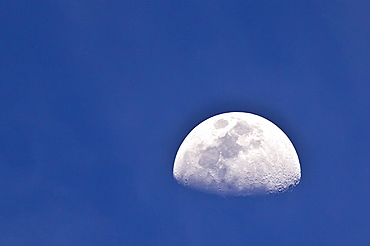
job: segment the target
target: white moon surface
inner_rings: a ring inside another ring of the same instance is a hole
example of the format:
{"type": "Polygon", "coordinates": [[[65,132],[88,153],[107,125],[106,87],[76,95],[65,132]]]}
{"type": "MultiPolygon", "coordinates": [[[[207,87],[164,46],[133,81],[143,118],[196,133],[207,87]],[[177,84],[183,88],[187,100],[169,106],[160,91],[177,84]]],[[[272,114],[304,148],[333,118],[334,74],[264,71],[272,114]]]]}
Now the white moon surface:
{"type": "Polygon", "coordinates": [[[260,116],[254,114],[241,112],[230,112],[214,116],[202,122],[191,131],[186,137],[179,148],[174,162],[173,175],[179,183],[191,188],[224,196],[237,196],[260,195],[283,192],[289,190],[300,182],[301,172],[298,156],[292,143],[283,131],[270,121],[260,116]]]}

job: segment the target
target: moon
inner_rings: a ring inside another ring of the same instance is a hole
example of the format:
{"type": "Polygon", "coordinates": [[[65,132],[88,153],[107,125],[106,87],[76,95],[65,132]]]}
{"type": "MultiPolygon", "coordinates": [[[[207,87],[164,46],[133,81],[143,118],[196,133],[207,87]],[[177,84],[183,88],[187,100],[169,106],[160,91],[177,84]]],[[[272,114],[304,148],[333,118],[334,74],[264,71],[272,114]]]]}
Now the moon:
{"type": "Polygon", "coordinates": [[[180,146],[175,158],[173,173],[174,178],[182,185],[204,192],[226,196],[239,196],[264,195],[283,192],[289,190],[300,182],[301,170],[298,155],[293,145],[285,133],[272,122],[260,116],[251,113],[239,112],[230,112],[217,115],[207,119],[195,127],[186,137],[180,146]]]}

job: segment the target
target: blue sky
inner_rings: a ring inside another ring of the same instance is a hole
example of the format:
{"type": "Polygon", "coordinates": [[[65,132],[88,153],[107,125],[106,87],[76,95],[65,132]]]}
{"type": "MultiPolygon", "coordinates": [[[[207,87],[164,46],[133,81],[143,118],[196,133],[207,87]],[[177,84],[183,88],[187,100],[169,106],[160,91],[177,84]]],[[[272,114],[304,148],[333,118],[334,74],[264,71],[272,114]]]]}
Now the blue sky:
{"type": "Polygon", "coordinates": [[[115,1],[0,1],[0,245],[266,245],[370,245],[370,180],[369,131],[370,82],[369,1],[115,1]],[[267,118],[284,130],[296,148],[301,162],[302,180],[293,192],[265,197],[225,198],[197,192],[178,185],[172,176],[173,162],[178,148],[189,131],[199,123],[213,115],[230,111],[251,112],[267,118]]]}

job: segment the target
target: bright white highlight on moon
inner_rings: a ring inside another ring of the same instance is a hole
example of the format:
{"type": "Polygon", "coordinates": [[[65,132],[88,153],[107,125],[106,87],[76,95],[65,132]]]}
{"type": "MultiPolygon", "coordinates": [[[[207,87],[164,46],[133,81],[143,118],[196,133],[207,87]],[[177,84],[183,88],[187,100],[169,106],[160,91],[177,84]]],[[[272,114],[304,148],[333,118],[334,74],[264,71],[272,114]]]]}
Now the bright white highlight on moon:
{"type": "Polygon", "coordinates": [[[250,113],[238,112],[231,112],[214,116],[202,122],[190,132],[182,143],[177,153],[174,164],[173,175],[179,183],[198,190],[225,196],[238,196],[259,195],[283,192],[292,188],[300,182],[301,174],[299,159],[294,146],[284,132],[273,123],[262,117],[250,113]]]}

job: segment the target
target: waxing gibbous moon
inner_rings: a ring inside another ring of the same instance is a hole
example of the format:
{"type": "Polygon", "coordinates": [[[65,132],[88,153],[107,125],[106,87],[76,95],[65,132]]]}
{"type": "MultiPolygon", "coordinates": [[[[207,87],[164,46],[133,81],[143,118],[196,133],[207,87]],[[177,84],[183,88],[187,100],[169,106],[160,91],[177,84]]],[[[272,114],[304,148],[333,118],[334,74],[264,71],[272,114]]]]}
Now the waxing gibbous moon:
{"type": "Polygon", "coordinates": [[[214,116],[202,122],[193,129],[186,137],[179,148],[174,162],[173,175],[180,184],[199,190],[224,196],[238,196],[259,195],[283,192],[292,188],[300,182],[301,174],[299,159],[293,144],[282,130],[270,121],[260,116],[254,114],[241,112],[230,112],[214,116]]]}

